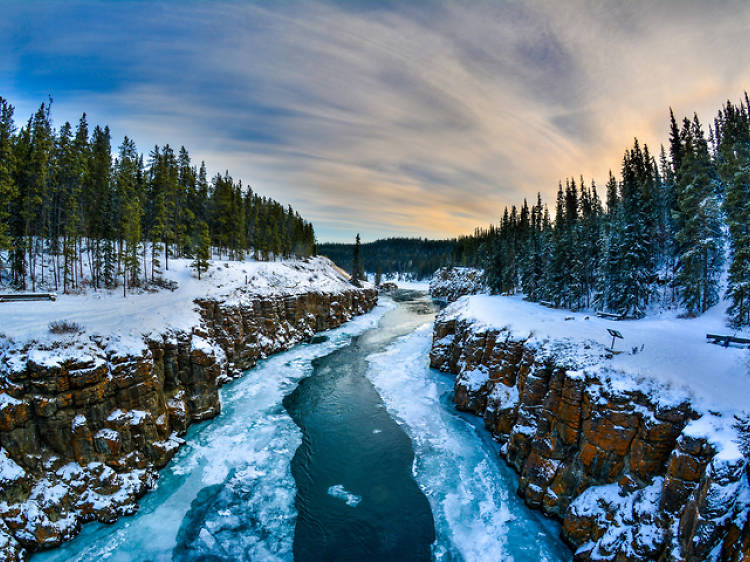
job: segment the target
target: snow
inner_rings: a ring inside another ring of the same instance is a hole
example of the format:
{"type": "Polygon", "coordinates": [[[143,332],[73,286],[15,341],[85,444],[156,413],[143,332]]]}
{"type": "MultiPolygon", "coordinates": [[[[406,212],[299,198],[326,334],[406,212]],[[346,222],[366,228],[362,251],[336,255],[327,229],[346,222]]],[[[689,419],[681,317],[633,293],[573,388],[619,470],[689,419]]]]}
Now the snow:
{"type": "Polygon", "coordinates": [[[462,371],[459,376],[460,381],[469,391],[477,391],[489,380],[489,374],[487,368],[482,365],[475,367],[477,368],[462,371]]]}
{"type": "Polygon", "coordinates": [[[81,427],[85,427],[87,423],[86,417],[82,414],[79,414],[75,416],[75,417],[72,421],[71,425],[74,432],[77,428],[81,427]]]}
{"type": "Polygon", "coordinates": [[[425,280],[393,280],[394,283],[401,289],[418,291],[422,291],[426,292],[429,291],[429,281],[425,280]]]}
{"type": "Polygon", "coordinates": [[[338,485],[333,485],[328,488],[327,493],[331,496],[341,500],[345,502],[349,506],[353,508],[357,506],[362,500],[361,496],[356,495],[346,490],[344,486],[340,484],[336,484],[338,485]]]}
{"type": "Polygon", "coordinates": [[[519,403],[519,394],[517,385],[508,387],[503,384],[496,384],[488,396],[488,408],[493,410],[497,409],[502,410],[513,408],[519,403]]]}
{"type": "MultiPolygon", "coordinates": [[[[273,262],[243,261],[213,261],[207,272],[198,279],[188,259],[173,259],[162,277],[179,285],[175,291],[161,290],[155,293],[143,292],[129,294],[124,298],[121,290],[91,292],[80,295],[59,294],[56,301],[0,303],[0,349],[11,347],[9,339],[18,344],[34,339],[43,344],[68,343],[86,336],[50,334],[48,327],[50,322],[64,320],[78,324],[90,335],[110,338],[112,350],[139,355],[144,349],[144,336],[155,333],[160,334],[169,330],[188,331],[199,324],[199,314],[192,300],[205,297],[221,298],[231,304],[259,296],[296,294],[304,292],[338,292],[352,287],[331,261],[323,256],[302,260],[286,260],[273,262]]],[[[61,358],[49,354],[38,357],[45,364],[53,364],[61,358]]]]}
{"type": "Polygon", "coordinates": [[[580,546],[577,555],[592,549],[591,560],[608,559],[607,555],[617,548],[609,548],[621,544],[625,554],[631,559],[642,558],[642,552],[654,552],[663,539],[663,532],[658,525],[658,510],[664,478],[658,476],[647,486],[633,493],[627,493],[616,483],[589,487],[572,502],[569,508],[574,517],[594,517],[598,526],[607,529],[595,545],[590,542],[580,546]]]}
{"type": "Polygon", "coordinates": [[[713,458],[718,461],[733,461],[744,458],[736,441],[736,430],[728,423],[724,416],[718,415],[714,413],[709,413],[696,420],[691,421],[683,430],[684,435],[695,438],[703,438],[714,446],[717,452],[713,458]]]}
{"type": "Polygon", "coordinates": [[[22,403],[22,401],[18,399],[12,397],[6,393],[2,393],[0,396],[0,411],[2,411],[5,407],[18,405],[22,403]]]}
{"type": "Polygon", "coordinates": [[[5,484],[16,481],[23,477],[25,475],[25,471],[8,456],[6,450],[0,447],[0,484],[5,484]]]}
{"type": "Polygon", "coordinates": [[[678,402],[686,396],[690,397],[694,407],[704,411],[722,411],[728,419],[731,413],[750,412],[750,353],[742,347],[727,347],[706,343],[705,333],[733,333],[726,327],[722,304],[697,319],[683,319],[668,314],[637,320],[616,321],[599,318],[591,314],[552,309],[526,301],[519,297],[475,295],[461,298],[443,311],[443,317],[465,320],[478,326],[510,331],[514,338],[525,339],[568,363],[571,369],[605,369],[615,383],[630,387],[644,383],[658,389],[659,399],[668,402],[678,402]],[[607,328],[618,330],[625,339],[615,341],[615,350],[623,352],[607,359],[606,352],[612,341],[607,328]],[[617,372],[630,376],[617,378],[617,372]]]}
{"type": "Polygon", "coordinates": [[[206,339],[196,335],[191,338],[191,351],[199,351],[209,356],[214,354],[214,347],[211,342],[206,339]]]}
{"type": "Polygon", "coordinates": [[[442,267],[435,272],[429,284],[430,294],[435,298],[441,298],[453,301],[463,295],[475,294],[486,292],[486,279],[484,270],[475,268],[465,267],[442,267]]]}

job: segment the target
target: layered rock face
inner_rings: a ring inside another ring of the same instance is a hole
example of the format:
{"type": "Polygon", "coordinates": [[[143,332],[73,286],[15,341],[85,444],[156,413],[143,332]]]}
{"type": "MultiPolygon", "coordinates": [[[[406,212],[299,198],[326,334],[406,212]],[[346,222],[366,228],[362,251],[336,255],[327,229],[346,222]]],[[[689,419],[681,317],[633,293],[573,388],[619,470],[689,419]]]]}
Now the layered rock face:
{"type": "Polygon", "coordinates": [[[308,293],[245,299],[231,306],[215,300],[197,300],[203,322],[189,333],[167,333],[131,350],[113,349],[105,339],[91,337],[88,341],[71,340],[70,345],[47,349],[32,346],[0,365],[4,387],[0,395],[0,559],[24,560],[30,551],[52,547],[79,533],[81,523],[92,520],[110,522],[137,509],[136,500],[152,486],[158,469],[166,465],[184,441],[180,438],[191,423],[214,417],[220,412],[219,386],[254,365],[258,359],[286,349],[322,330],[332,328],[375,307],[378,293],[373,289],[353,289],[337,293],[308,293]]]}
{"type": "Polygon", "coordinates": [[[750,560],[749,484],[750,466],[729,439],[722,444],[709,436],[733,429],[721,426],[726,420],[706,414],[700,417],[687,402],[666,404],[641,384],[632,384],[624,373],[608,372],[605,367],[573,370],[543,346],[514,338],[508,331],[481,326],[443,313],[435,321],[431,366],[455,374],[455,406],[483,417],[486,428],[501,442],[504,459],[520,473],[519,493],[528,505],[562,520],[562,536],[574,547],[576,560],[750,560]]]}

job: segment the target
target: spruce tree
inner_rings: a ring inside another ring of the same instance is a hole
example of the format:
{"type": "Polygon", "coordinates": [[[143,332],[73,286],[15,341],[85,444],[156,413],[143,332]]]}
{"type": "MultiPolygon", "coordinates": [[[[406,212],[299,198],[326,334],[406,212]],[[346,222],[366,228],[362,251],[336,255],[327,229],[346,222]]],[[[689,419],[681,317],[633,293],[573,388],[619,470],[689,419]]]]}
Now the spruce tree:
{"type": "Polygon", "coordinates": [[[143,195],[140,191],[140,162],[135,143],[126,136],[120,148],[115,173],[115,179],[118,191],[122,198],[121,225],[120,229],[125,243],[125,250],[123,254],[123,285],[129,284],[133,286],[137,285],[140,272],[139,249],[142,237],[141,224],[143,213],[141,200],[143,195]]]}
{"type": "Polygon", "coordinates": [[[719,116],[718,138],[718,167],[721,178],[726,187],[726,195],[723,203],[726,216],[730,242],[730,262],[728,278],[727,296],[730,300],[730,305],[727,311],[732,325],[738,327],[750,325],[750,117],[747,107],[741,104],[737,107],[727,101],[726,110],[719,116]]]}
{"type": "MultiPolygon", "coordinates": [[[[17,197],[18,192],[14,177],[15,167],[15,156],[13,150],[13,142],[15,131],[14,116],[14,107],[0,96],[0,252],[10,252],[13,247],[9,220],[11,208],[11,201],[17,197]]],[[[3,270],[2,256],[0,256],[0,274],[3,270]]]]}
{"type": "Polygon", "coordinates": [[[357,233],[354,246],[352,260],[352,264],[351,283],[358,287],[360,286],[361,274],[362,266],[360,242],[360,237],[359,233],[357,233]]]}
{"type": "Polygon", "coordinates": [[[716,194],[718,178],[701,125],[696,115],[693,122],[686,121],[681,136],[684,140],[684,152],[678,176],[679,180],[677,199],[681,227],[676,236],[679,252],[679,269],[675,280],[681,299],[689,314],[694,315],[704,312],[718,302],[720,269],[723,261],[723,248],[720,209],[716,194]]]}
{"type": "Polygon", "coordinates": [[[207,271],[209,265],[210,255],[210,249],[211,241],[208,226],[204,221],[200,221],[198,229],[198,238],[194,261],[192,262],[192,266],[197,272],[199,280],[201,277],[201,273],[207,271]]]}

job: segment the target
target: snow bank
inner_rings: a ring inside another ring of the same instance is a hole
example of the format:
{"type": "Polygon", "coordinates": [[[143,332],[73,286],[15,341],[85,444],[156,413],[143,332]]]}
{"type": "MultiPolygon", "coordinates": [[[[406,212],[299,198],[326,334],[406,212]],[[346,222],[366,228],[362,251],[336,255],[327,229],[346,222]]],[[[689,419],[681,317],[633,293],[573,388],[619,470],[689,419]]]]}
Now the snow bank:
{"type": "Polygon", "coordinates": [[[719,410],[729,413],[750,412],[750,353],[742,347],[727,347],[706,343],[706,333],[730,333],[723,320],[723,314],[714,310],[697,319],[682,319],[666,316],[636,320],[617,321],[602,319],[590,314],[550,309],[517,297],[476,295],[461,298],[443,311],[444,318],[454,318],[496,329],[507,329],[515,338],[524,339],[555,355],[558,361],[574,369],[604,369],[609,373],[626,373],[629,377],[613,376],[623,384],[653,386],[664,401],[677,402],[687,393],[695,407],[704,411],[719,410]],[[615,340],[615,350],[622,352],[609,358],[606,350],[613,342],[607,328],[618,330],[624,338],[615,340]]]}
{"type": "Polygon", "coordinates": [[[429,284],[430,295],[434,298],[444,299],[452,302],[465,295],[471,295],[486,292],[487,289],[485,272],[481,269],[465,267],[442,267],[435,272],[429,284]]]}
{"type": "MultiPolygon", "coordinates": [[[[164,273],[165,280],[177,282],[178,287],[175,291],[162,290],[155,293],[144,292],[123,296],[121,290],[91,292],[81,295],[59,295],[56,301],[0,303],[0,353],[5,348],[34,339],[46,348],[54,344],[67,344],[77,339],[84,339],[77,335],[53,335],[48,328],[50,322],[64,320],[82,325],[87,335],[110,338],[112,350],[131,355],[139,355],[144,347],[144,336],[154,333],[164,333],[170,330],[189,331],[199,323],[199,315],[193,300],[200,298],[218,298],[230,304],[259,296],[295,294],[306,292],[335,292],[351,289],[351,285],[328,258],[318,257],[310,259],[271,262],[243,261],[212,261],[208,271],[199,280],[190,266],[191,259],[170,259],[170,269],[164,273]]],[[[54,356],[39,359],[55,362],[62,359],[54,356]]]]}

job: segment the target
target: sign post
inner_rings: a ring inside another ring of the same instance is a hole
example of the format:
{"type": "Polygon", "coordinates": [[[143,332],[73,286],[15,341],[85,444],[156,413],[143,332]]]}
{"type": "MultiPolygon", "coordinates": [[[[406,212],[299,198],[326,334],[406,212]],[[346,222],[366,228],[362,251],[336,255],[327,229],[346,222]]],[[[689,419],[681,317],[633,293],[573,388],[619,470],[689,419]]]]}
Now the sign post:
{"type": "Polygon", "coordinates": [[[608,328],[607,330],[612,337],[611,351],[614,351],[614,348],[615,340],[619,338],[620,339],[624,339],[621,333],[617,330],[608,328]]]}

